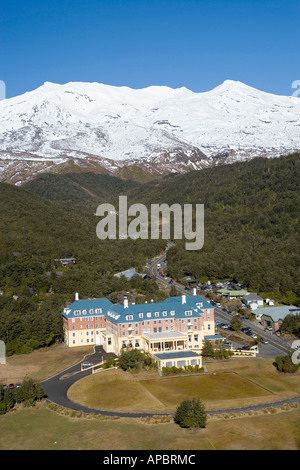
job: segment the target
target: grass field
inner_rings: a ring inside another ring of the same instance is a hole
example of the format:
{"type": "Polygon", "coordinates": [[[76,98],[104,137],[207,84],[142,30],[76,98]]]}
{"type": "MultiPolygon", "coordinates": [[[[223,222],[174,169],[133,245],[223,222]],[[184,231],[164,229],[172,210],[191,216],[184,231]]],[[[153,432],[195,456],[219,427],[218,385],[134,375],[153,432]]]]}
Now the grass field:
{"type": "MultiPolygon", "coordinates": [[[[206,428],[193,432],[181,428],[172,422],[164,424],[146,424],[140,419],[128,419],[122,418],[115,420],[80,419],[62,416],[49,408],[44,404],[33,408],[17,410],[6,415],[0,417],[0,450],[100,450],[104,451],[113,450],[199,450],[300,450],[300,408],[294,410],[272,414],[228,419],[208,420],[206,428]]],[[[101,453],[96,458],[100,459],[101,453]]]]}

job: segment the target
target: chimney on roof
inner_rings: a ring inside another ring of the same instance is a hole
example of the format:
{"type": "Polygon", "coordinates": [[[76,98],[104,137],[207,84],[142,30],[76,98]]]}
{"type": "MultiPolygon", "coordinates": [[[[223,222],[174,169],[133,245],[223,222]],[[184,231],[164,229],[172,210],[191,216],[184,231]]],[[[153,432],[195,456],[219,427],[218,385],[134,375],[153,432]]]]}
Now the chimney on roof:
{"type": "Polygon", "coordinates": [[[75,301],[78,301],[79,299],[79,294],[77,293],[75,293],[75,301]]]}
{"type": "Polygon", "coordinates": [[[196,288],[193,288],[193,295],[197,295],[197,292],[196,288]]]}
{"type": "Polygon", "coordinates": [[[186,302],[186,295],[183,294],[182,297],[182,304],[185,304],[186,302]]]}
{"type": "Polygon", "coordinates": [[[128,298],[126,297],[124,297],[124,308],[128,308],[128,298]]]}

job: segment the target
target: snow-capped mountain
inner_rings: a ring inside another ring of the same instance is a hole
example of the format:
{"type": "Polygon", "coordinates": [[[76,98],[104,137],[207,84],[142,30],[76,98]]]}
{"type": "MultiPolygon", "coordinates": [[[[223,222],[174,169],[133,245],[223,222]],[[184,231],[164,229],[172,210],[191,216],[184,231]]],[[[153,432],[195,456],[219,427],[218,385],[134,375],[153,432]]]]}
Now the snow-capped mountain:
{"type": "Polygon", "coordinates": [[[117,174],[123,167],[130,168],[134,165],[158,175],[174,171],[181,171],[260,156],[276,156],[300,150],[300,99],[292,96],[280,96],[263,92],[236,81],[227,80],[209,92],[195,93],[185,88],[174,89],[164,86],[153,86],[138,90],[125,87],[117,87],[96,83],[73,82],[62,85],[47,82],[36,90],[0,102],[0,179],[18,184],[42,171],[58,171],[71,163],[83,167],[117,174]]]}

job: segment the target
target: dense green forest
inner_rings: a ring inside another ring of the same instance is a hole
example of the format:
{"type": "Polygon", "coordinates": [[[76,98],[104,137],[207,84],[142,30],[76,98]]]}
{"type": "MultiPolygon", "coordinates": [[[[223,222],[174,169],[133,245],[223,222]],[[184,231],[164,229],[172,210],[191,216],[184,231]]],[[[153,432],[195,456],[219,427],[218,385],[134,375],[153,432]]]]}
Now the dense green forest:
{"type": "Polygon", "coordinates": [[[285,157],[270,159],[259,158],[244,162],[191,172],[181,175],[172,175],[143,184],[110,176],[87,172],[42,175],[20,187],[0,183],[1,215],[0,220],[0,339],[5,341],[8,353],[29,351],[34,348],[51,344],[62,337],[61,311],[66,301],[72,301],[77,291],[81,298],[110,296],[113,301],[119,301],[119,291],[128,290],[141,295],[143,299],[161,300],[166,294],[160,291],[154,280],[135,278],[130,282],[112,276],[117,272],[133,267],[142,272],[146,259],[158,254],[165,246],[166,240],[99,240],[96,235],[97,218],[94,214],[99,203],[110,202],[117,207],[119,195],[128,195],[128,205],[136,202],[145,204],[149,208],[152,203],[205,204],[205,234],[204,247],[198,251],[185,251],[185,240],[175,240],[176,245],[167,252],[168,272],[174,278],[180,280],[188,274],[201,281],[231,279],[244,284],[252,291],[268,294],[281,302],[300,305],[300,283],[299,224],[300,202],[299,184],[300,178],[300,154],[285,157]],[[55,259],[74,256],[76,263],[63,268],[55,259]]]}

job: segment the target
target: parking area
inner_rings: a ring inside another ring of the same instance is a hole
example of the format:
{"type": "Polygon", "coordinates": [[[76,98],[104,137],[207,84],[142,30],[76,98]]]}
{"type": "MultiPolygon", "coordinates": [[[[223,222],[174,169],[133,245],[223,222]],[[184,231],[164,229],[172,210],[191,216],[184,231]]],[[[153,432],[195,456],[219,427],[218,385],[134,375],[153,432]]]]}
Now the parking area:
{"type": "Polygon", "coordinates": [[[243,321],[242,329],[240,333],[233,331],[230,326],[231,316],[222,311],[218,312],[216,308],[215,313],[215,323],[219,333],[223,335],[226,340],[232,343],[232,348],[236,349],[249,347],[249,344],[254,344],[259,338],[257,358],[275,358],[280,355],[285,354],[289,351],[290,346],[287,340],[283,338],[275,336],[272,332],[264,328],[257,322],[243,321]]]}

